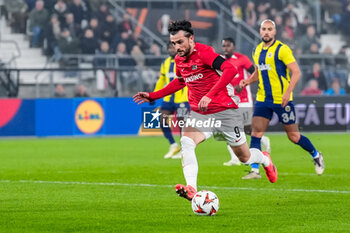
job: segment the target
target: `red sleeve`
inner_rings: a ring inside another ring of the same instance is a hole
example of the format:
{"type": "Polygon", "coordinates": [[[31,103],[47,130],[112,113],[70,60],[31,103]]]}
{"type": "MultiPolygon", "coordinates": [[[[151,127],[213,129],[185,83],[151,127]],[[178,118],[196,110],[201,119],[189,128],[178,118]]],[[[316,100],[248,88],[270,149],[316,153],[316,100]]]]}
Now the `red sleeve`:
{"type": "Polygon", "coordinates": [[[242,58],[242,64],[244,68],[244,69],[248,70],[251,66],[253,66],[252,62],[250,60],[247,56],[243,55],[242,54],[241,60],[242,58]]]}
{"type": "Polygon", "coordinates": [[[220,54],[216,53],[212,47],[207,45],[202,45],[197,49],[199,49],[201,60],[202,60],[204,64],[209,65],[211,68],[214,61],[220,54]]]}
{"type": "Polygon", "coordinates": [[[223,62],[221,66],[221,70],[223,71],[222,75],[219,80],[211,89],[206,95],[208,97],[212,99],[215,95],[228,85],[237,74],[238,72],[237,70],[230,62],[226,61],[224,62],[223,62]]]}
{"type": "Polygon", "coordinates": [[[241,80],[242,79],[237,78],[233,78],[231,82],[232,85],[234,86],[239,85],[239,84],[241,80]]]}
{"type": "Polygon", "coordinates": [[[182,77],[182,76],[179,69],[176,67],[176,76],[178,77],[182,77]]]}
{"type": "Polygon", "coordinates": [[[168,85],[158,91],[149,93],[149,97],[151,101],[162,98],[166,96],[174,93],[179,90],[180,90],[186,86],[186,85],[183,79],[181,79],[175,78],[175,79],[168,84],[168,85]]]}

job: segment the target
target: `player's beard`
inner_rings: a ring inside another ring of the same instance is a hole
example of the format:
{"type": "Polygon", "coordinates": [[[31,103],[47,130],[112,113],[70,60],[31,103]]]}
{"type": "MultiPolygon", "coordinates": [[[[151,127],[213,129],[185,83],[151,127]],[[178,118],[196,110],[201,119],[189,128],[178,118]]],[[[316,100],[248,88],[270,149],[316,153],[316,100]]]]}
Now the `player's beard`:
{"type": "Polygon", "coordinates": [[[189,45],[188,47],[184,52],[183,50],[183,55],[180,55],[178,51],[178,53],[180,57],[186,57],[190,54],[191,48],[189,45]]]}
{"type": "Polygon", "coordinates": [[[224,54],[226,59],[228,59],[232,57],[233,53],[232,54],[230,53],[226,53],[224,54]]]}
{"type": "Polygon", "coordinates": [[[272,41],[273,39],[274,38],[270,38],[266,40],[265,41],[264,37],[262,37],[262,41],[265,43],[268,43],[272,41]]]}

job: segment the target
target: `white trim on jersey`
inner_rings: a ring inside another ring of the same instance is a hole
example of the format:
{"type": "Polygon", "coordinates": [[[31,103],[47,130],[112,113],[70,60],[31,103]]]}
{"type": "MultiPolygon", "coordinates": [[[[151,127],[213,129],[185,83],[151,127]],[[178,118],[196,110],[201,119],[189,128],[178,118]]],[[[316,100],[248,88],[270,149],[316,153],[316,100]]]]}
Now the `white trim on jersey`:
{"type": "MultiPolygon", "coordinates": [[[[246,88],[248,96],[248,103],[253,104],[253,99],[250,86],[248,85],[244,88],[246,88]]],[[[247,80],[249,78],[248,71],[245,69],[243,69],[244,75],[244,80],[247,80]]]]}
{"type": "MultiPolygon", "coordinates": [[[[230,82],[226,87],[226,88],[228,92],[228,94],[236,105],[238,105],[239,104],[241,100],[240,101],[239,95],[238,97],[235,93],[235,90],[232,84],[230,82]]],[[[219,75],[221,77],[223,72],[221,70],[217,70],[216,68],[216,71],[219,75]]],[[[237,73],[234,78],[236,78],[240,75],[237,73]]]]}
{"type": "Polygon", "coordinates": [[[223,72],[220,70],[217,69],[215,70],[219,75],[221,77],[223,72]]]}
{"type": "MultiPolygon", "coordinates": [[[[231,83],[228,83],[226,87],[228,95],[230,96],[233,102],[237,105],[241,102],[241,98],[238,97],[240,96],[237,96],[235,92],[235,88],[233,87],[231,83]]],[[[221,78],[222,72],[221,70],[220,70],[215,70],[221,78]]],[[[238,73],[232,78],[237,78],[239,74],[238,73]]]]}
{"type": "Polygon", "coordinates": [[[183,77],[181,76],[177,76],[175,73],[174,79],[177,78],[178,79],[182,79],[183,81],[183,77]]]}
{"type": "Polygon", "coordinates": [[[253,107],[253,103],[246,102],[243,102],[239,103],[238,107],[239,105],[239,108],[252,108],[253,107]]]}
{"type": "Polygon", "coordinates": [[[232,84],[230,82],[226,87],[227,90],[230,97],[234,103],[238,106],[240,103],[240,97],[236,95],[235,94],[234,88],[232,84]]]}
{"type": "MultiPolygon", "coordinates": [[[[250,86],[247,86],[245,87],[247,92],[248,98],[248,102],[243,102],[246,103],[250,103],[252,106],[253,102],[253,99],[250,86]]],[[[248,72],[247,70],[243,68],[243,75],[244,75],[243,79],[246,80],[249,78],[248,72]]],[[[238,57],[233,54],[231,57],[231,58],[236,59],[238,59],[238,57]]],[[[249,104],[248,106],[250,106],[249,104]]]]}

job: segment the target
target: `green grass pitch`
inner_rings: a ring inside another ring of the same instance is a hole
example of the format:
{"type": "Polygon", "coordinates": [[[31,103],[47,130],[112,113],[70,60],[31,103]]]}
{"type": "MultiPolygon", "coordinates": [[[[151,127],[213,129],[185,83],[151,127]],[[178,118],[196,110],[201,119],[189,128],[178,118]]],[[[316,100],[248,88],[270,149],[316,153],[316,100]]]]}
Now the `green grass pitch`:
{"type": "Polygon", "coordinates": [[[241,177],[246,174],[248,167],[225,167],[221,164],[229,159],[225,144],[211,139],[198,146],[196,150],[199,166],[198,189],[207,189],[216,193],[220,201],[220,208],[216,216],[211,217],[194,215],[189,202],[178,197],[173,189],[175,184],[184,182],[180,160],[163,160],[163,154],[167,152],[168,146],[166,140],[161,137],[34,139],[0,140],[0,232],[141,232],[290,232],[350,232],[350,134],[307,134],[317,148],[324,153],[326,168],[324,176],[317,176],[310,156],[299,147],[289,142],[284,134],[271,134],[272,157],[279,171],[278,181],[274,184],[269,183],[262,168],[263,179],[259,180],[242,180],[241,177]]]}

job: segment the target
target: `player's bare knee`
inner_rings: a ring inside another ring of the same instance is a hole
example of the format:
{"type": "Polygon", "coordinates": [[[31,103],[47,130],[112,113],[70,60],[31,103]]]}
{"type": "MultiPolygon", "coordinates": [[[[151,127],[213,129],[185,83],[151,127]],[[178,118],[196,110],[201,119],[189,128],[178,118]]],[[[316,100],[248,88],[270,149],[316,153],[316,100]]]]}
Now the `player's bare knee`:
{"type": "Polygon", "coordinates": [[[190,138],[194,141],[195,145],[197,145],[202,142],[206,140],[206,135],[203,133],[194,128],[189,127],[185,127],[187,128],[184,128],[183,135],[182,137],[186,136],[186,137],[190,138]]]}
{"type": "Polygon", "coordinates": [[[168,114],[166,113],[162,113],[161,118],[161,122],[168,122],[168,114]]]}
{"type": "Polygon", "coordinates": [[[298,133],[288,133],[287,136],[288,134],[288,138],[291,142],[296,143],[298,142],[300,138],[300,134],[298,133]]]}
{"type": "Polygon", "coordinates": [[[240,162],[245,163],[249,160],[249,157],[245,156],[243,157],[239,157],[240,162]]]}
{"type": "Polygon", "coordinates": [[[249,147],[248,149],[247,143],[244,143],[244,144],[237,146],[231,146],[232,149],[239,160],[244,163],[248,161],[250,157],[249,147]]]}
{"type": "Polygon", "coordinates": [[[162,112],[161,117],[161,122],[168,122],[169,117],[171,114],[171,112],[166,110],[161,110],[161,114],[162,112]]]}
{"type": "Polygon", "coordinates": [[[168,121],[168,117],[166,117],[162,115],[161,116],[161,120],[162,124],[164,121],[167,125],[168,121]]]}

